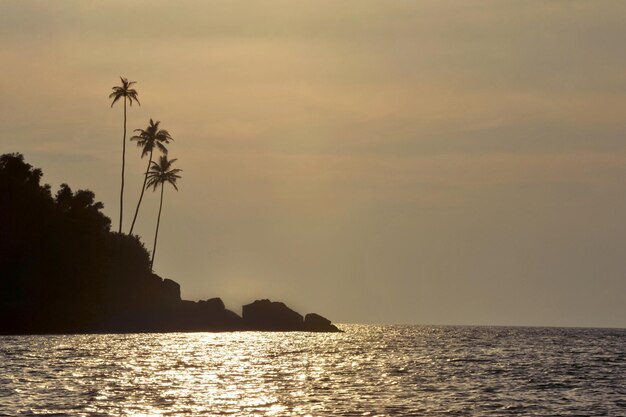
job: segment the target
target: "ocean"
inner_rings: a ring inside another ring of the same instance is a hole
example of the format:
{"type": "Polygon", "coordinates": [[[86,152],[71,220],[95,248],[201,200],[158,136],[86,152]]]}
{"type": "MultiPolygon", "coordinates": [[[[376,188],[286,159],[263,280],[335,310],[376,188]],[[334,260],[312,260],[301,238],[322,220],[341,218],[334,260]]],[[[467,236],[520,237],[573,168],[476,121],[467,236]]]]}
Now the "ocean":
{"type": "Polygon", "coordinates": [[[0,336],[0,415],[7,416],[293,416],[626,416],[626,329],[523,328],[514,327],[340,325],[345,334],[244,332],[222,333],[178,333],[24,336],[0,336]]]}

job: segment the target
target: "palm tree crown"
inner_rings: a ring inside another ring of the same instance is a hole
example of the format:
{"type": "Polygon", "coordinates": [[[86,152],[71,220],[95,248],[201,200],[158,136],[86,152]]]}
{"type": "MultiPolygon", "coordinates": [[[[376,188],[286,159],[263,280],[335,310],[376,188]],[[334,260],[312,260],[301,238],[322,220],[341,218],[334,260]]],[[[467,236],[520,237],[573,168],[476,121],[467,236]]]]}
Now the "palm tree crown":
{"type": "Polygon", "coordinates": [[[178,160],[176,159],[168,160],[167,155],[161,155],[158,162],[153,161],[148,175],[147,188],[152,187],[155,191],[157,187],[166,183],[170,183],[178,191],[176,180],[182,178],[177,174],[183,170],[179,169],[172,169],[172,164],[178,160]]]}
{"type": "Polygon", "coordinates": [[[177,174],[183,170],[171,168],[176,159],[168,160],[166,155],[160,156],[158,163],[154,161],[148,174],[148,187],[153,187],[153,190],[156,190],[157,186],[161,185],[160,198],[160,202],[153,248],[150,268],[152,271],[156,251],[159,228],[163,202],[164,186],[165,183],[169,183],[177,190],[178,190],[176,182],[181,176],[177,174]]]}
{"type": "Polygon", "coordinates": [[[128,98],[129,103],[132,107],[133,101],[134,101],[141,105],[137,97],[139,93],[134,89],[129,87],[137,83],[134,81],[128,81],[128,79],[120,76],[121,85],[112,87],[113,92],[108,97],[113,100],[111,104],[111,108],[121,97],[128,98]]]}
{"type": "Polygon", "coordinates": [[[168,131],[164,129],[159,129],[160,121],[155,122],[151,118],[148,127],[145,129],[136,129],[134,130],[137,134],[130,138],[131,141],[136,141],[138,147],[142,148],[142,158],[146,155],[150,154],[156,146],[163,154],[167,154],[168,151],[164,144],[169,144],[173,139],[168,131]]]}
{"type": "Polygon", "coordinates": [[[168,151],[164,144],[169,144],[173,139],[168,131],[163,129],[159,129],[160,121],[154,122],[151,118],[147,129],[135,129],[136,135],[130,138],[132,141],[136,141],[138,146],[142,148],[142,159],[145,155],[149,155],[149,159],[145,174],[140,196],[137,205],[129,233],[131,235],[132,235],[146,187],[148,176],[153,160],[152,160],[154,148],[158,148],[163,154],[167,154],[168,151]]]}
{"type": "Polygon", "coordinates": [[[120,98],[124,97],[124,113],[123,136],[121,181],[120,196],[119,232],[122,233],[123,213],[124,182],[125,172],[125,155],[127,116],[127,105],[126,107],[127,100],[131,106],[134,100],[140,105],[140,103],[137,97],[138,94],[136,90],[130,87],[137,82],[131,81],[121,76],[120,78],[122,85],[112,87],[113,92],[108,96],[112,99],[111,108],[120,98]]]}

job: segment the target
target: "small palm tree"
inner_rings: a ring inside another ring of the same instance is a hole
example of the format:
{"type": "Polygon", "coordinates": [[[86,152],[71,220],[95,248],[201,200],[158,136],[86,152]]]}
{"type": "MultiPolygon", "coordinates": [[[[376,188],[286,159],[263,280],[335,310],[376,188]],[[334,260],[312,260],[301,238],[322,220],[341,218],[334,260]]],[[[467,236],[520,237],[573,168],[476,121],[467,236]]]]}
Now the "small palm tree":
{"type": "Polygon", "coordinates": [[[153,265],[156,249],[163,200],[164,184],[169,183],[178,191],[176,183],[179,178],[182,178],[177,174],[183,170],[177,169],[173,169],[172,165],[177,159],[168,160],[167,155],[161,155],[158,162],[152,162],[148,175],[147,187],[153,187],[154,192],[159,185],[161,186],[160,203],[157,221],[152,257],[150,266],[151,270],[153,265]]]}
{"type": "Polygon", "coordinates": [[[138,147],[142,148],[142,159],[145,155],[149,155],[148,165],[146,170],[140,196],[132,222],[129,234],[132,235],[132,234],[144,193],[152,160],[154,148],[156,147],[166,156],[168,151],[164,144],[169,144],[173,139],[168,131],[163,129],[159,129],[160,120],[155,122],[151,119],[150,119],[148,127],[145,129],[135,129],[136,135],[132,136],[130,141],[136,141],[138,147]]]}
{"type": "Polygon", "coordinates": [[[120,98],[124,97],[124,119],[123,142],[122,165],[122,178],[121,182],[120,205],[119,233],[123,232],[122,231],[123,207],[124,183],[125,159],[125,150],[127,118],[127,100],[132,107],[133,101],[135,101],[140,105],[138,98],[137,99],[138,94],[136,90],[130,87],[137,82],[131,81],[123,77],[120,77],[121,85],[112,87],[113,92],[108,97],[112,99],[111,108],[120,98]]]}

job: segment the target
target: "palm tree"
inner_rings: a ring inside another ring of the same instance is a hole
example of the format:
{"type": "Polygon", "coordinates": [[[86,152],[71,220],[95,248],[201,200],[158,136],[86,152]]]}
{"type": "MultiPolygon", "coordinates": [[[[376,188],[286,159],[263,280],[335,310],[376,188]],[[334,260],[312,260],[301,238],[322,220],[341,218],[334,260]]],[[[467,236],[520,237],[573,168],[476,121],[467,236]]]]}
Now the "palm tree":
{"type": "Polygon", "coordinates": [[[122,231],[123,207],[124,182],[125,160],[126,124],[127,126],[127,100],[132,107],[133,101],[135,101],[140,105],[138,98],[137,99],[138,94],[136,90],[130,87],[137,82],[131,81],[123,77],[120,77],[121,85],[112,87],[113,92],[108,97],[113,99],[111,107],[121,98],[124,97],[124,119],[123,142],[122,165],[122,178],[121,182],[120,205],[119,233],[123,232],[122,231]]]}
{"type": "Polygon", "coordinates": [[[153,187],[154,192],[160,184],[161,190],[159,211],[158,213],[156,230],[151,262],[150,266],[151,270],[153,265],[156,249],[163,199],[164,184],[169,183],[178,191],[176,183],[177,179],[182,178],[177,174],[183,170],[177,169],[173,169],[172,165],[177,159],[168,160],[167,155],[161,155],[158,162],[152,162],[148,175],[147,187],[153,187]]]}
{"type": "Polygon", "coordinates": [[[159,149],[166,156],[168,151],[164,144],[169,144],[173,139],[168,131],[163,129],[159,129],[160,120],[155,122],[151,119],[150,119],[148,127],[145,129],[135,129],[136,134],[129,140],[133,141],[137,141],[137,146],[142,148],[142,159],[145,155],[149,155],[149,159],[140,196],[133,219],[130,230],[129,235],[133,235],[132,234],[144,193],[155,147],[159,149]]]}

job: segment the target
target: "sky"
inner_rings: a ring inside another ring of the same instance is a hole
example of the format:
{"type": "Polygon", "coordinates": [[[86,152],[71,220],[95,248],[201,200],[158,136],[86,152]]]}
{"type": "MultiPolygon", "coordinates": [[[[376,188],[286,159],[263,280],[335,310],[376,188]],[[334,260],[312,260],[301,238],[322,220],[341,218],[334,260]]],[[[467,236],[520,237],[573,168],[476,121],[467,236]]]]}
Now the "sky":
{"type": "MultiPolygon", "coordinates": [[[[22,152],[30,164],[43,169],[45,183],[94,190],[117,231],[121,162],[122,106],[110,107],[109,94],[121,75],[135,81],[141,104],[128,109],[128,129],[145,128],[152,117],[174,136],[169,155],[183,171],[178,190],[166,189],[154,271],[181,284],[183,298],[195,300],[220,296],[232,311],[257,298],[280,300],[301,313],[316,312],[340,323],[450,324],[626,327],[626,2],[618,1],[340,1],[151,1],[63,2],[2,0],[0,10],[0,152],[22,152]]],[[[124,229],[128,231],[147,162],[133,143],[127,147],[124,229]]],[[[148,192],[135,229],[150,249],[153,242],[159,194],[148,192]]]]}

